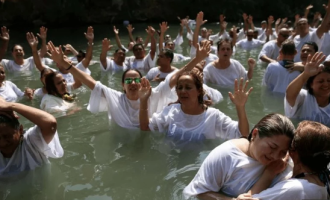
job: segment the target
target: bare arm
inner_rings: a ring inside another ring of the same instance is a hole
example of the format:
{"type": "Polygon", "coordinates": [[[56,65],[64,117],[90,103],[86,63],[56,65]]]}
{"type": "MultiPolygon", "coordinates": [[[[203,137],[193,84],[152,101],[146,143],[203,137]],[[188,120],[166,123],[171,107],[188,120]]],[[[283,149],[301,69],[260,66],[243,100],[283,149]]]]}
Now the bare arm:
{"type": "Polygon", "coordinates": [[[129,37],[130,41],[135,43],[134,37],[133,37],[132,33],[134,29],[132,26],[132,24],[130,24],[127,26],[128,34],[129,32],[129,37]]]}
{"type": "Polygon", "coordinates": [[[34,37],[33,33],[29,33],[29,31],[26,35],[27,40],[32,50],[32,53],[34,61],[35,64],[37,69],[41,72],[45,67],[42,65],[41,58],[39,57],[37,48],[38,44],[38,38],[36,37],[34,37]]]}
{"type": "Polygon", "coordinates": [[[123,48],[122,47],[122,44],[119,37],[119,29],[116,29],[115,25],[113,28],[113,30],[115,34],[116,43],[119,49],[123,48]]]}
{"type": "Polygon", "coordinates": [[[326,31],[327,33],[328,27],[327,29],[329,22],[330,24],[330,0],[329,0],[327,6],[325,6],[326,10],[326,14],[323,20],[322,21],[321,25],[317,28],[316,33],[319,38],[321,38],[326,31]]]}
{"type": "Polygon", "coordinates": [[[40,32],[41,33],[37,34],[42,41],[41,46],[40,52],[39,55],[41,58],[45,57],[45,56],[47,52],[46,40],[47,36],[47,28],[43,27],[40,28],[40,32]]]}
{"type": "Polygon", "coordinates": [[[149,125],[148,106],[148,100],[151,94],[151,87],[149,82],[146,78],[142,78],[141,81],[141,87],[139,91],[140,106],[139,115],[140,126],[140,130],[145,131],[150,131],[149,125]]]}
{"type": "Polygon", "coordinates": [[[107,67],[107,60],[106,60],[108,49],[109,51],[110,44],[110,40],[109,40],[106,38],[105,37],[102,41],[102,48],[100,56],[100,61],[105,70],[107,67]]]}
{"type": "Polygon", "coordinates": [[[79,54],[77,50],[70,44],[67,44],[65,47],[69,49],[70,49],[70,51],[75,55],[73,56],[77,56],[79,54]]]}
{"type": "Polygon", "coordinates": [[[204,15],[203,12],[199,12],[197,15],[196,20],[196,26],[194,31],[193,40],[192,46],[193,45],[196,49],[198,46],[198,39],[200,27],[206,22],[208,21],[203,19],[204,15]]]}
{"type": "Polygon", "coordinates": [[[93,48],[94,32],[93,27],[90,26],[89,28],[88,26],[87,33],[84,33],[86,38],[88,42],[88,44],[86,52],[86,57],[81,61],[84,67],[87,68],[89,66],[91,59],[92,61],[93,52],[93,48]]]}
{"type": "Polygon", "coordinates": [[[1,26],[1,33],[0,37],[2,40],[2,44],[0,50],[0,61],[2,60],[6,53],[8,47],[9,39],[9,30],[7,30],[7,28],[3,26],[2,28],[1,26]]]}
{"type": "Polygon", "coordinates": [[[308,19],[308,15],[311,8],[313,8],[313,5],[310,5],[306,7],[304,14],[304,18],[308,19]]]}
{"type": "Polygon", "coordinates": [[[159,51],[160,51],[164,48],[163,45],[164,41],[164,37],[165,33],[169,27],[167,26],[167,22],[161,22],[163,23],[159,24],[160,28],[159,45],[159,51]]]}
{"type": "Polygon", "coordinates": [[[255,30],[255,27],[253,21],[253,16],[249,15],[248,22],[250,26],[251,29],[254,30],[255,30]]]}
{"type": "Polygon", "coordinates": [[[154,59],[156,51],[156,41],[154,37],[154,35],[155,31],[153,27],[149,26],[148,27],[148,33],[151,39],[151,43],[150,56],[152,60],[154,59]]]}
{"type": "Polygon", "coordinates": [[[248,61],[248,65],[249,67],[247,76],[249,80],[252,79],[253,75],[254,68],[256,64],[256,62],[253,58],[249,58],[248,61]]]}

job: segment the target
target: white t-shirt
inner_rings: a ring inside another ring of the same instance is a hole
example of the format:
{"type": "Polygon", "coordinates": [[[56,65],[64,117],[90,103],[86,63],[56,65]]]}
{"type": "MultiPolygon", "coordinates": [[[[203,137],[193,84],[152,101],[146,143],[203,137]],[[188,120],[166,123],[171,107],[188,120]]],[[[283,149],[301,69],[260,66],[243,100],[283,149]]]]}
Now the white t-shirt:
{"type": "MultiPolygon", "coordinates": [[[[227,141],[222,144],[211,151],[202,164],[199,170],[190,184],[182,191],[186,199],[193,196],[207,192],[221,192],[229,196],[236,197],[241,194],[248,192],[251,187],[258,181],[264,170],[265,166],[254,159],[248,156],[235,146],[235,144],[231,141],[227,141]]],[[[288,165],[287,169],[274,179],[272,185],[273,185],[287,177],[291,176],[292,167],[288,165]]]]}
{"type": "Polygon", "coordinates": [[[41,59],[42,64],[47,65],[51,65],[55,62],[53,60],[49,58],[44,57],[42,58],[41,59]]]}
{"type": "Polygon", "coordinates": [[[264,44],[263,48],[262,49],[259,54],[258,58],[259,58],[259,61],[261,61],[260,58],[263,56],[268,56],[266,57],[270,58],[274,60],[278,60],[277,59],[279,55],[280,47],[278,47],[277,42],[276,40],[271,40],[273,41],[270,41],[264,44]]]}
{"type": "Polygon", "coordinates": [[[186,61],[192,59],[189,57],[183,56],[182,54],[174,53],[172,63],[178,63],[186,61]]]}
{"type": "Polygon", "coordinates": [[[24,96],[24,92],[21,91],[15,84],[10,81],[4,81],[2,86],[0,88],[0,96],[4,98],[7,102],[16,102],[16,101],[24,96]]]}
{"type": "Polygon", "coordinates": [[[250,41],[246,40],[248,39],[244,39],[242,40],[241,40],[236,43],[236,47],[241,48],[247,50],[249,50],[260,47],[261,46],[265,43],[265,41],[257,40],[258,39],[253,39],[250,41]]]}
{"type": "Polygon", "coordinates": [[[284,67],[284,65],[283,61],[279,61],[281,62],[274,63],[270,63],[267,67],[262,81],[262,85],[267,86],[267,88],[273,92],[283,93],[283,95],[286,91],[288,85],[298,76],[299,76],[300,72],[296,71],[294,71],[290,73],[287,68],[284,67]]]}
{"type": "MultiPolygon", "coordinates": [[[[109,120],[113,119],[119,126],[126,128],[138,128],[140,124],[139,123],[139,116],[140,100],[129,100],[125,93],[117,91],[107,87],[100,82],[96,82],[94,89],[91,93],[88,108],[87,108],[90,112],[95,113],[107,111],[109,120]]],[[[168,82],[165,80],[160,83],[157,87],[152,89],[152,92],[148,102],[148,113],[150,117],[153,113],[161,111],[168,104],[177,100],[176,96],[172,93],[168,82]]]]}
{"type": "Polygon", "coordinates": [[[155,65],[157,55],[154,56],[154,60],[153,58],[152,60],[149,52],[143,59],[136,59],[135,56],[126,57],[125,62],[127,63],[127,67],[131,69],[148,70],[156,66],[155,65]]]}
{"type": "Polygon", "coordinates": [[[179,70],[176,68],[171,72],[165,73],[160,71],[159,68],[160,67],[155,67],[151,69],[150,69],[145,77],[149,80],[153,80],[159,73],[159,78],[164,78],[169,74],[173,72],[175,72],[179,70]]]}
{"type": "Polygon", "coordinates": [[[241,135],[240,130],[239,132],[238,122],[233,120],[217,109],[209,107],[201,114],[197,115],[193,115],[185,114],[181,109],[181,104],[171,104],[158,113],[154,113],[150,119],[149,123],[149,127],[151,131],[157,131],[161,132],[166,133],[167,137],[171,138],[175,141],[180,143],[185,142],[197,142],[202,141],[206,139],[217,139],[215,138],[228,139],[239,138],[241,135]]]}
{"type": "Polygon", "coordinates": [[[204,59],[205,61],[205,66],[214,61],[218,59],[218,56],[214,54],[210,53],[209,56],[204,59]]]}
{"type": "Polygon", "coordinates": [[[325,107],[319,107],[317,102],[314,96],[309,94],[307,90],[303,89],[302,89],[296,99],[295,104],[292,108],[285,98],[284,103],[285,115],[290,118],[294,119],[305,120],[309,120],[318,122],[330,127],[330,104],[329,104],[325,107]]]}
{"type": "Polygon", "coordinates": [[[319,47],[321,45],[322,39],[317,36],[316,30],[312,32],[310,32],[305,36],[302,38],[301,39],[300,35],[296,35],[293,40],[295,44],[297,52],[296,56],[295,54],[294,62],[301,62],[300,53],[301,55],[301,50],[305,42],[312,41],[316,43],[319,47]]]}
{"type": "Polygon", "coordinates": [[[1,60],[1,64],[4,66],[5,70],[9,72],[24,71],[33,71],[35,68],[35,64],[33,58],[34,57],[30,57],[26,59],[24,59],[24,63],[23,65],[19,65],[14,62],[14,60],[10,60],[4,59],[1,60]]]}
{"type": "Polygon", "coordinates": [[[42,88],[39,88],[35,90],[34,93],[34,97],[37,98],[42,99],[45,94],[46,93],[44,93],[42,88]]]}
{"type": "Polygon", "coordinates": [[[319,52],[323,52],[324,55],[329,56],[330,54],[330,31],[329,31],[325,33],[324,33],[322,41],[319,47],[319,52]]]}
{"type": "Polygon", "coordinates": [[[327,192],[325,187],[322,187],[315,184],[311,183],[304,179],[297,179],[293,178],[291,179],[282,181],[278,183],[274,186],[265,190],[258,194],[253,195],[253,198],[257,198],[261,200],[292,200],[313,199],[326,200],[327,198],[327,192]]]}
{"type": "Polygon", "coordinates": [[[205,67],[203,71],[204,77],[204,83],[213,83],[219,85],[223,87],[234,86],[235,80],[235,79],[239,79],[238,80],[242,77],[247,80],[247,72],[243,66],[239,61],[232,59],[230,59],[230,66],[225,69],[219,69],[215,67],[213,62],[209,64],[205,67]]]}
{"type": "Polygon", "coordinates": [[[76,68],[77,68],[89,75],[91,74],[91,72],[88,68],[88,66],[86,67],[81,63],[83,62],[79,62],[76,66],[76,68]]]}
{"type": "Polygon", "coordinates": [[[107,66],[104,69],[104,67],[100,61],[100,67],[101,71],[106,72],[111,71],[115,72],[120,71],[124,71],[128,69],[128,68],[125,62],[124,61],[123,66],[117,65],[114,61],[114,60],[107,58],[106,59],[107,66]]]}
{"type": "Polygon", "coordinates": [[[74,106],[75,106],[75,103],[66,101],[61,98],[49,94],[45,94],[42,99],[41,101],[40,108],[45,111],[49,113],[63,115],[65,115],[68,110],[74,106]]]}
{"type": "Polygon", "coordinates": [[[205,84],[203,84],[203,88],[205,91],[205,93],[204,100],[208,100],[207,96],[205,95],[209,95],[209,96],[211,99],[213,104],[216,104],[223,100],[223,97],[221,93],[217,90],[208,86],[205,84]]]}
{"type": "Polygon", "coordinates": [[[34,126],[26,131],[23,135],[22,141],[17,148],[11,158],[5,158],[0,152],[0,175],[12,175],[23,171],[32,170],[46,163],[49,163],[48,157],[54,158],[58,158],[62,157],[64,153],[59,140],[57,132],[55,134],[52,140],[48,145],[43,138],[40,128],[38,126],[34,126]]]}

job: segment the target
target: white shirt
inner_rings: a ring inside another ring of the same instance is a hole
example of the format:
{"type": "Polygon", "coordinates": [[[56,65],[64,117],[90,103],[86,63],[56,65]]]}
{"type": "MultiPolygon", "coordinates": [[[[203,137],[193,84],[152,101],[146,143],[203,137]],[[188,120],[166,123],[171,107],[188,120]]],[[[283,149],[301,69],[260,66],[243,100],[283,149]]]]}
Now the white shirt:
{"type": "Polygon", "coordinates": [[[100,67],[101,71],[106,72],[111,71],[115,72],[120,71],[124,71],[128,69],[128,68],[125,62],[124,61],[123,66],[117,65],[114,61],[114,60],[107,58],[106,59],[107,67],[106,65],[104,69],[104,67],[100,61],[100,67]]]}
{"type": "Polygon", "coordinates": [[[157,57],[155,54],[154,59],[151,59],[150,53],[142,59],[136,59],[135,56],[126,57],[125,62],[127,63],[127,67],[131,69],[148,70],[154,67],[155,67],[155,61],[156,61],[155,57],[157,57]]]}
{"type": "MultiPolygon", "coordinates": [[[[66,80],[67,84],[71,84],[75,83],[75,81],[73,75],[70,73],[64,74],[59,71],[58,71],[61,75],[62,73],[63,78],[66,80]]],[[[91,73],[91,72],[88,68],[84,67],[84,66],[80,61],[75,67],[87,74],[90,75],[91,73]]]]}
{"type": "Polygon", "coordinates": [[[211,99],[213,104],[216,104],[223,100],[223,97],[221,93],[216,89],[210,87],[205,84],[203,84],[203,88],[205,91],[204,100],[209,100],[207,96],[208,95],[211,99]]]}
{"type": "Polygon", "coordinates": [[[325,107],[319,107],[317,102],[314,96],[309,94],[307,90],[303,89],[302,89],[296,99],[295,104],[292,108],[285,98],[284,103],[285,115],[290,118],[294,119],[305,120],[315,121],[323,124],[329,127],[330,127],[330,104],[329,104],[325,107]]]}
{"type": "MultiPolygon", "coordinates": [[[[227,195],[236,197],[241,194],[246,193],[258,180],[262,174],[265,168],[263,165],[256,160],[248,156],[235,146],[235,144],[231,141],[227,141],[222,144],[211,151],[202,164],[199,170],[193,179],[183,191],[183,193],[186,199],[193,196],[207,192],[221,192],[227,195]]],[[[285,177],[290,177],[292,168],[289,164],[287,169],[275,178],[272,185],[283,179],[285,177]]]]}
{"type": "Polygon", "coordinates": [[[40,108],[45,111],[49,113],[54,114],[61,116],[66,115],[66,111],[75,106],[75,103],[66,101],[59,97],[53,96],[55,95],[45,94],[42,99],[41,101],[40,108]]]}
{"type": "Polygon", "coordinates": [[[277,44],[277,41],[275,40],[271,40],[273,41],[270,41],[264,44],[264,45],[262,49],[259,54],[258,59],[259,57],[259,61],[261,61],[260,57],[261,58],[263,56],[268,56],[266,57],[270,58],[274,60],[278,60],[277,59],[279,55],[280,48],[277,44]]]}
{"type": "Polygon", "coordinates": [[[15,84],[10,81],[4,81],[2,86],[0,88],[0,96],[4,98],[7,102],[16,102],[16,101],[24,96],[24,92],[21,91],[15,84]]]}
{"type": "Polygon", "coordinates": [[[164,79],[162,78],[166,78],[167,75],[173,72],[179,71],[178,70],[176,67],[173,71],[166,73],[160,71],[159,67],[155,67],[151,69],[150,69],[145,77],[149,80],[153,80],[158,74],[159,76],[159,78],[164,79]]]}
{"type": "Polygon", "coordinates": [[[291,179],[282,181],[278,183],[274,186],[265,190],[258,194],[253,195],[253,198],[257,198],[261,200],[290,200],[315,199],[326,200],[327,198],[327,192],[325,187],[322,187],[315,184],[311,183],[304,179],[297,179],[293,178],[291,179]]]}
{"type": "Polygon", "coordinates": [[[171,104],[158,113],[154,113],[150,119],[149,123],[149,127],[151,131],[157,131],[165,133],[170,138],[179,143],[186,142],[197,142],[202,141],[206,139],[217,139],[215,138],[230,139],[237,138],[241,136],[238,125],[238,122],[233,120],[217,109],[209,107],[201,114],[197,115],[193,115],[185,114],[181,109],[181,104],[171,104]]]}
{"type": "Polygon", "coordinates": [[[204,59],[205,61],[205,66],[214,61],[218,59],[218,56],[214,54],[210,53],[209,56],[204,59]]]}
{"type": "Polygon", "coordinates": [[[273,92],[283,93],[283,95],[286,91],[287,87],[296,77],[300,75],[300,71],[294,71],[290,73],[287,68],[284,67],[284,65],[283,61],[279,61],[281,62],[274,63],[270,63],[267,67],[262,81],[262,85],[267,86],[267,88],[273,92]]]}
{"type": "Polygon", "coordinates": [[[33,57],[28,57],[30,58],[24,59],[23,65],[19,65],[14,62],[14,60],[10,60],[4,59],[1,60],[1,64],[4,66],[5,70],[9,72],[24,71],[33,71],[35,69],[35,65],[34,62],[33,57]]]}
{"type": "Polygon", "coordinates": [[[265,41],[257,40],[258,39],[253,39],[250,41],[246,40],[248,39],[244,39],[242,40],[241,40],[236,43],[236,47],[241,48],[247,50],[249,50],[260,47],[261,46],[265,43],[265,41]]]}
{"type": "Polygon", "coordinates": [[[219,85],[223,87],[229,87],[234,86],[235,80],[235,79],[239,79],[238,80],[242,77],[247,80],[247,72],[240,62],[236,60],[232,59],[230,59],[230,66],[225,69],[219,69],[215,67],[213,62],[209,64],[205,67],[203,71],[204,77],[204,83],[213,83],[219,85]]]}
{"type": "Polygon", "coordinates": [[[295,44],[297,52],[296,56],[295,54],[294,62],[301,62],[300,53],[301,55],[301,50],[305,42],[312,41],[316,43],[319,47],[321,45],[322,39],[317,36],[316,30],[312,32],[310,32],[305,36],[302,38],[301,39],[300,35],[296,35],[293,40],[295,44]]]}
{"type": "Polygon", "coordinates": [[[11,158],[4,158],[0,152],[0,175],[12,175],[23,171],[32,170],[46,163],[49,163],[48,157],[54,158],[58,158],[62,157],[64,153],[59,140],[57,132],[55,134],[52,140],[48,145],[43,138],[40,128],[38,126],[34,126],[26,131],[23,135],[22,141],[17,148],[11,158]]]}
{"type": "Polygon", "coordinates": [[[183,56],[182,54],[174,53],[174,54],[173,58],[172,63],[178,63],[186,61],[192,59],[189,57],[183,56]]]}
{"type": "Polygon", "coordinates": [[[329,31],[325,33],[324,34],[324,35],[321,43],[319,47],[319,52],[322,52],[325,56],[329,56],[330,54],[330,31],[329,31]]]}

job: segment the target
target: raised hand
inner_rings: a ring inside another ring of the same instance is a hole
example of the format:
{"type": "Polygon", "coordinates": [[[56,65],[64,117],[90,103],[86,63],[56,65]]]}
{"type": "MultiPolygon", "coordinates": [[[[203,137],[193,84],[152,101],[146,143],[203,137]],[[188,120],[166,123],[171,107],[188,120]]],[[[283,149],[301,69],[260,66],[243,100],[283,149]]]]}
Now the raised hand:
{"type": "Polygon", "coordinates": [[[296,14],[295,16],[295,20],[297,23],[300,18],[300,15],[298,14],[296,14]]]}
{"type": "Polygon", "coordinates": [[[47,36],[47,28],[46,28],[42,26],[41,28],[40,26],[40,33],[37,33],[37,36],[41,38],[39,39],[46,40],[47,36]]]}
{"type": "Polygon", "coordinates": [[[147,33],[151,36],[153,36],[155,32],[155,30],[152,26],[148,26],[147,33]]]}
{"type": "Polygon", "coordinates": [[[248,23],[251,24],[253,23],[253,16],[251,15],[249,15],[248,19],[248,23]]]}
{"type": "Polygon", "coordinates": [[[244,80],[242,77],[239,84],[237,78],[235,81],[235,87],[234,94],[230,92],[229,91],[229,96],[231,100],[235,105],[237,107],[241,107],[245,106],[246,103],[249,95],[253,88],[251,87],[248,91],[247,89],[249,81],[247,80],[245,83],[244,87],[243,89],[243,84],[244,80]]]}
{"type": "Polygon", "coordinates": [[[127,28],[128,32],[132,33],[134,29],[132,26],[132,24],[128,24],[127,28]]]}
{"type": "Polygon", "coordinates": [[[140,100],[148,100],[149,96],[150,98],[151,92],[151,88],[150,83],[147,79],[143,77],[142,79],[141,77],[141,86],[138,93],[140,100]]]}
{"type": "Polygon", "coordinates": [[[32,49],[34,48],[37,49],[38,43],[38,38],[34,36],[35,35],[31,32],[27,32],[29,33],[26,33],[26,37],[29,44],[32,49]]]}
{"type": "Polygon", "coordinates": [[[224,22],[224,21],[226,17],[222,14],[220,14],[219,21],[220,19],[220,23],[224,22]]]}
{"type": "Polygon", "coordinates": [[[311,10],[309,9],[313,8],[313,5],[308,5],[306,8],[306,10],[311,10]]]}
{"type": "Polygon", "coordinates": [[[204,13],[203,12],[199,12],[196,17],[196,26],[200,26],[207,22],[208,21],[203,19],[204,17],[204,13]]]}
{"type": "Polygon", "coordinates": [[[308,75],[310,77],[318,74],[323,68],[324,67],[322,63],[322,65],[319,65],[324,61],[326,57],[325,56],[322,52],[316,52],[312,57],[309,53],[303,74],[308,75]]]}
{"type": "Polygon", "coordinates": [[[283,159],[280,159],[272,162],[267,165],[265,170],[271,177],[272,178],[278,174],[284,171],[286,168],[288,164],[289,158],[289,153],[287,153],[283,159]]]}
{"type": "Polygon", "coordinates": [[[4,26],[2,27],[1,28],[1,33],[0,37],[2,40],[9,41],[9,37],[10,39],[9,34],[9,29],[8,29],[4,26]]]}
{"type": "Polygon", "coordinates": [[[50,54],[49,54],[51,58],[54,62],[58,64],[59,68],[60,67],[65,64],[66,60],[65,62],[63,55],[62,46],[60,45],[59,47],[55,47],[55,45],[51,42],[53,41],[49,41],[48,43],[48,47],[50,52],[50,54]]]}
{"type": "Polygon", "coordinates": [[[201,60],[202,60],[209,56],[209,55],[211,51],[211,43],[208,41],[206,41],[206,43],[205,41],[201,47],[198,43],[198,48],[196,50],[196,59],[201,60]]]}
{"type": "Polygon", "coordinates": [[[113,25],[113,30],[116,35],[120,34],[119,33],[119,29],[116,29],[115,25],[114,27],[113,25]]]}
{"type": "Polygon", "coordinates": [[[256,60],[252,58],[249,58],[248,60],[248,64],[249,68],[254,68],[256,64],[256,60]]]}
{"type": "Polygon", "coordinates": [[[245,13],[243,13],[242,16],[244,21],[246,22],[248,19],[248,15],[245,13]]]}
{"type": "Polygon", "coordinates": [[[113,46],[114,45],[110,45],[110,40],[109,40],[106,38],[105,37],[102,41],[102,51],[109,51],[113,46]]]}
{"type": "Polygon", "coordinates": [[[288,18],[286,16],[282,21],[283,24],[287,22],[288,18]]]}
{"type": "Polygon", "coordinates": [[[84,33],[85,36],[89,43],[93,43],[94,37],[94,32],[93,27],[89,26],[87,29],[87,33],[84,33]]]}
{"type": "Polygon", "coordinates": [[[275,25],[279,25],[281,21],[281,18],[278,18],[275,23],[275,25]]]}
{"type": "Polygon", "coordinates": [[[167,22],[161,22],[163,23],[159,24],[161,33],[165,33],[169,28],[170,27],[166,25],[168,25],[167,22]]]}
{"type": "Polygon", "coordinates": [[[271,14],[268,18],[268,24],[270,24],[274,23],[274,18],[271,14]]]}

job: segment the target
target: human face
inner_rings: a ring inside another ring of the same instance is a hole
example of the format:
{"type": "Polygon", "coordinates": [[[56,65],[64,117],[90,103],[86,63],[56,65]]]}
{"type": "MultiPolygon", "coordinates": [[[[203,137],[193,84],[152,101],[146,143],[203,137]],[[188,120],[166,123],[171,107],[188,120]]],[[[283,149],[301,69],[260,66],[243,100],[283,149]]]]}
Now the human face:
{"type": "Polygon", "coordinates": [[[297,24],[297,26],[299,33],[308,33],[309,31],[309,26],[307,20],[300,20],[297,24]]]}
{"type": "Polygon", "coordinates": [[[114,60],[118,63],[123,63],[125,60],[125,56],[126,56],[124,51],[120,50],[118,50],[114,55],[114,60]]]}
{"type": "Polygon", "coordinates": [[[71,50],[66,48],[64,51],[64,55],[70,55],[71,54],[71,50]]]}
{"type": "Polygon", "coordinates": [[[24,59],[24,54],[25,56],[23,48],[19,45],[16,45],[13,50],[12,55],[14,59],[24,59]]]}
{"type": "Polygon", "coordinates": [[[133,70],[129,70],[125,75],[124,80],[128,78],[132,78],[133,80],[133,82],[129,84],[123,83],[122,84],[123,89],[125,92],[128,98],[135,97],[138,95],[138,92],[141,86],[141,84],[140,83],[136,83],[134,79],[137,78],[141,78],[138,72],[137,72],[133,70]]]}
{"type": "Polygon", "coordinates": [[[313,56],[315,53],[315,51],[312,45],[305,44],[302,48],[301,50],[301,54],[300,57],[302,62],[306,62],[307,60],[308,55],[311,54],[313,56]]]}
{"type": "Polygon", "coordinates": [[[193,77],[189,75],[182,75],[178,80],[176,89],[177,95],[181,104],[184,105],[189,105],[187,104],[193,105],[197,103],[198,105],[198,97],[200,94],[200,93],[196,87],[193,77]]]}
{"type": "Polygon", "coordinates": [[[280,159],[284,158],[291,144],[291,139],[288,137],[284,135],[274,135],[270,137],[265,137],[259,138],[259,134],[257,129],[254,129],[252,135],[254,135],[252,138],[250,149],[250,153],[253,158],[263,165],[267,165],[272,162],[280,159]]]}
{"type": "Polygon", "coordinates": [[[171,40],[171,36],[170,35],[166,35],[165,37],[165,41],[171,40]]]}
{"type": "Polygon", "coordinates": [[[19,144],[21,135],[21,129],[15,129],[5,124],[0,124],[0,151],[3,155],[5,157],[11,157],[12,155],[15,151],[19,144]]]}
{"type": "Polygon", "coordinates": [[[78,63],[82,61],[84,58],[82,54],[80,53],[76,56],[78,63]]]}
{"type": "Polygon", "coordinates": [[[312,87],[314,96],[319,97],[324,97],[329,98],[330,94],[330,73],[326,72],[322,72],[316,76],[311,84],[311,89],[312,87]]]}
{"type": "Polygon", "coordinates": [[[250,41],[252,40],[254,36],[254,32],[253,31],[249,31],[248,33],[247,31],[247,40],[250,41]]]}
{"type": "Polygon", "coordinates": [[[279,36],[278,34],[278,39],[277,39],[279,43],[281,43],[285,41],[285,40],[289,38],[290,34],[289,30],[284,30],[286,31],[280,31],[279,36]]]}
{"type": "Polygon", "coordinates": [[[219,48],[218,55],[218,56],[220,59],[229,60],[232,54],[232,49],[231,44],[227,42],[223,42],[219,48]]]}
{"type": "Polygon", "coordinates": [[[265,29],[267,27],[267,23],[262,23],[261,26],[262,29],[265,29]]]}
{"type": "Polygon", "coordinates": [[[5,71],[3,67],[0,67],[0,86],[2,84],[6,77],[5,71]]]}
{"type": "Polygon", "coordinates": [[[207,29],[206,28],[202,28],[201,31],[201,37],[203,38],[207,38],[207,29]]]}
{"type": "Polygon", "coordinates": [[[58,93],[62,96],[67,93],[68,93],[67,89],[67,85],[66,81],[61,74],[57,74],[54,79],[54,83],[58,93]]]}
{"type": "Polygon", "coordinates": [[[175,46],[176,45],[172,42],[168,42],[168,44],[167,42],[165,47],[169,49],[174,50],[175,46]]]}
{"type": "Polygon", "coordinates": [[[145,55],[145,52],[142,46],[138,45],[140,46],[135,46],[134,50],[133,48],[133,53],[137,60],[138,59],[143,59],[145,55]]]}
{"type": "Polygon", "coordinates": [[[158,56],[157,61],[157,65],[162,66],[166,64],[168,64],[170,59],[166,57],[164,53],[162,52],[161,52],[156,56],[158,56]]]}
{"type": "Polygon", "coordinates": [[[143,39],[144,38],[141,37],[137,38],[136,43],[143,43],[143,39]]]}
{"type": "Polygon", "coordinates": [[[41,78],[41,81],[45,87],[46,83],[45,85],[45,79],[48,74],[53,73],[51,71],[48,71],[44,72],[41,78]]]}

